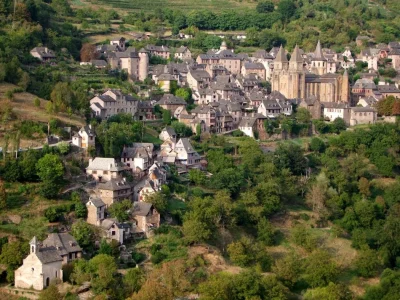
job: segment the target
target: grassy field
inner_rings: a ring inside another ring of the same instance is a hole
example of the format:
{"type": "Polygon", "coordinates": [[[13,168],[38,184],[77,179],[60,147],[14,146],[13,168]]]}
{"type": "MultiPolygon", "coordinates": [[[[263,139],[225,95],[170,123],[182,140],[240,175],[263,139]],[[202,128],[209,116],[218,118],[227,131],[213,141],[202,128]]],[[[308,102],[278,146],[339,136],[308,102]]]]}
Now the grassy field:
{"type": "Polygon", "coordinates": [[[40,107],[34,107],[34,101],[35,96],[29,93],[14,93],[14,100],[10,102],[6,99],[5,94],[7,90],[11,90],[17,87],[11,84],[6,83],[2,83],[0,86],[0,103],[3,105],[6,101],[11,105],[13,109],[13,113],[21,120],[29,120],[47,123],[51,117],[57,119],[65,124],[69,124],[75,126],[81,126],[84,124],[84,120],[76,115],[68,116],[67,114],[61,113],[55,115],[51,115],[46,112],[45,108],[46,100],[41,99],[41,103],[40,107]]]}
{"type": "MultiPolygon", "coordinates": [[[[118,9],[123,10],[122,13],[128,10],[154,11],[159,8],[161,9],[168,8],[175,10],[192,11],[190,10],[207,9],[216,12],[235,10],[246,8],[254,8],[257,3],[252,1],[214,0],[201,1],[195,0],[155,0],[151,1],[143,0],[113,0],[109,1],[103,0],[99,0],[93,3],[97,6],[101,4],[118,9]]],[[[84,6],[88,2],[81,0],[73,0],[72,3],[74,7],[84,6]]]]}

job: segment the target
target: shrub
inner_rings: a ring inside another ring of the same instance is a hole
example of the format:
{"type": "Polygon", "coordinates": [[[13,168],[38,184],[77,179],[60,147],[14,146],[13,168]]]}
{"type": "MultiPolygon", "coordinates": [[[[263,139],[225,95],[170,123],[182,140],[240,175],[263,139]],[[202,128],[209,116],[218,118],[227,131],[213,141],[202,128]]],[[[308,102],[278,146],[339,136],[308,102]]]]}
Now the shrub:
{"type": "Polygon", "coordinates": [[[36,107],[40,107],[40,103],[41,103],[39,98],[37,97],[35,97],[34,100],[34,106],[36,107]]]}
{"type": "Polygon", "coordinates": [[[314,236],[312,234],[310,230],[301,225],[297,225],[292,229],[291,236],[293,242],[297,245],[301,246],[310,252],[314,250],[317,247],[318,243],[318,239],[314,236]]]}
{"type": "Polygon", "coordinates": [[[313,137],[310,143],[310,150],[316,152],[323,153],[325,150],[326,146],[324,142],[324,141],[319,138],[313,137]]]}
{"type": "Polygon", "coordinates": [[[355,265],[359,274],[360,275],[364,277],[371,277],[377,275],[378,271],[378,270],[381,266],[381,262],[378,254],[377,251],[370,249],[366,248],[368,249],[361,250],[355,263],[355,265]]]}

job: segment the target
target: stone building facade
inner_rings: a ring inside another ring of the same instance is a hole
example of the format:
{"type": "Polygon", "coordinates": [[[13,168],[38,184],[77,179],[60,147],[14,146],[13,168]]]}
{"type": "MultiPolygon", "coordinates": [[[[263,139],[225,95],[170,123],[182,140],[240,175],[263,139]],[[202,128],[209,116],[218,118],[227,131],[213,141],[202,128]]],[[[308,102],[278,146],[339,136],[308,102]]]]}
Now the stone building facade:
{"type": "Polygon", "coordinates": [[[23,265],[15,271],[15,287],[28,289],[32,288],[36,290],[42,290],[50,285],[54,280],[58,280],[62,281],[63,276],[62,265],[63,258],[59,254],[55,247],[41,247],[36,237],[34,237],[30,242],[30,253],[23,261],[23,265]]]}
{"type": "Polygon", "coordinates": [[[282,46],[279,50],[274,61],[274,69],[272,73],[272,91],[278,91],[284,95],[287,99],[305,99],[314,96],[319,100],[323,102],[349,102],[349,81],[347,71],[345,71],[343,75],[327,73],[327,60],[323,55],[320,43],[318,42],[311,64],[311,74],[305,71],[303,58],[297,44],[288,62],[285,51],[282,46]]]}

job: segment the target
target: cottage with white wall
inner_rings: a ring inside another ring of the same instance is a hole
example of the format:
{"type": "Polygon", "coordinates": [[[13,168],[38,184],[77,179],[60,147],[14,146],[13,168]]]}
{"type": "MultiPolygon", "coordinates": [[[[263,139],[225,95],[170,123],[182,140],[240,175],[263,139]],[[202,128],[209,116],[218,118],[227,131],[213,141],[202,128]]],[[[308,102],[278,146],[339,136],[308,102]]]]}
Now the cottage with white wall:
{"type": "Polygon", "coordinates": [[[75,134],[72,138],[72,144],[80,148],[87,149],[90,147],[95,147],[95,139],[96,135],[94,130],[93,130],[91,125],[86,125],[88,126],[83,126],[79,131],[79,132],[75,134]]]}

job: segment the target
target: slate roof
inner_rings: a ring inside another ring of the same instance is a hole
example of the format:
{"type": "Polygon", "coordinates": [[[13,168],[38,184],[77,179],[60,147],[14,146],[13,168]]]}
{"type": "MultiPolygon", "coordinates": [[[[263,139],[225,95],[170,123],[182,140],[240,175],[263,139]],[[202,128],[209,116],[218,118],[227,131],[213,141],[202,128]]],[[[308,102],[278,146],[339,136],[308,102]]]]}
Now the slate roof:
{"type": "Polygon", "coordinates": [[[182,144],[183,147],[187,153],[197,153],[194,149],[190,142],[188,138],[181,138],[179,142],[178,141],[177,146],[178,144],[182,144]]]}
{"type": "Polygon", "coordinates": [[[354,83],[353,88],[362,89],[376,89],[376,85],[375,84],[372,80],[366,78],[363,78],[359,79],[354,83]]]}
{"type": "Polygon", "coordinates": [[[252,69],[265,70],[265,68],[263,64],[259,63],[251,63],[249,62],[244,64],[245,69],[252,69]]]}
{"type": "Polygon", "coordinates": [[[105,219],[102,221],[100,226],[105,229],[108,230],[113,226],[111,225],[117,224],[117,220],[112,218],[107,218],[109,219],[105,219]]]}
{"type": "Polygon", "coordinates": [[[97,208],[105,206],[105,203],[99,198],[95,197],[91,196],[93,197],[90,197],[88,203],[89,201],[97,208]]]}
{"type": "Polygon", "coordinates": [[[116,161],[117,160],[113,158],[109,158],[95,157],[92,162],[90,162],[88,167],[85,169],[90,170],[99,170],[118,171],[122,171],[127,169],[128,167],[123,164],[123,163],[116,161]]]}
{"type": "Polygon", "coordinates": [[[378,85],[377,87],[378,91],[382,93],[382,92],[385,93],[400,93],[400,91],[395,85],[391,84],[387,85],[378,85]]]}
{"type": "Polygon", "coordinates": [[[190,69],[189,72],[193,78],[197,80],[198,81],[202,81],[203,79],[207,79],[211,78],[211,77],[207,71],[203,70],[195,69],[190,69]]]}
{"type": "Polygon", "coordinates": [[[147,216],[149,213],[153,205],[150,203],[144,202],[140,201],[142,202],[135,202],[134,205],[133,216],[147,216]]]}
{"type": "Polygon", "coordinates": [[[111,179],[110,181],[104,182],[99,183],[97,187],[100,190],[108,190],[113,191],[124,190],[132,188],[132,186],[130,183],[123,180],[111,179]]]}
{"type": "Polygon", "coordinates": [[[36,52],[43,58],[55,58],[56,56],[53,50],[51,50],[46,47],[36,47],[32,49],[31,52],[36,52]]]}
{"type": "Polygon", "coordinates": [[[105,60],[91,60],[90,62],[96,67],[107,67],[108,64],[107,63],[105,60]]]}
{"type": "Polygon", "coordinates": [[[159,105],[167,105],[171,104],[178,105],[186,105],[186,101],[183,99],[179,97],[177,97],[171,94],[164,94],[162,98],[156,103],[159,105]]]}
{"type": "Polygon", "coordinates": [[[163,46],[148,45],[144,48],[147,50],[151,52],[151,51],[162,52],[168,52],[170,51],[168,47],[161,45],[163,46]]]}
{"type": "Polygon", "coordinates": [[[182,46],[178,48],[177,48],[175,52],[176,53],[183,53],[188,50],[189,50],[188,47],[182,46]]]}
{"type": "Polygon", "coordinates": [[[371,107],[352,107],[351,110],[355,112],[375,112],[376,110],[375,108],[371,107]]]}
{"type": "Polygon", "coordinates": [[[60,255],[58,250],[55,247],[51,246],[49,247],[43,247],[39,248],[36,254],[39,260],[44,264],[50,263],[58,261],[62,261],[63,259],[60,255]]]}
{"type": "Polygon", "coordinates": [[[82,249],[77,242],[74,237],[73,237],[68,233],[51,233],[43,242],[44,247],[54,247],[58,251],[59,255],[63,256],[73,252],[78,252],[82,251],[82,249]]]}
{"type": "Polygon", "coordinates": [[[175,132],[174,128],[168,126],[166,127],[162,130],[167,132],[169,136],[176,136],[176,132],[175,132]]]}

